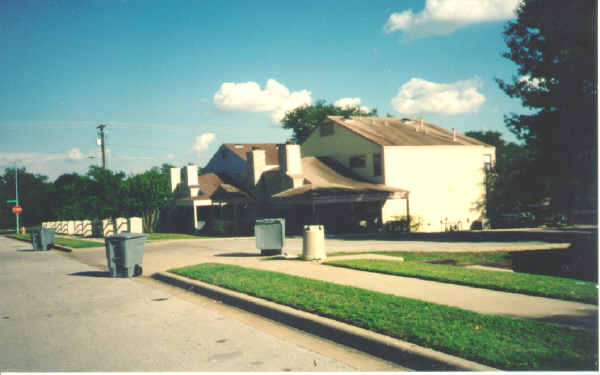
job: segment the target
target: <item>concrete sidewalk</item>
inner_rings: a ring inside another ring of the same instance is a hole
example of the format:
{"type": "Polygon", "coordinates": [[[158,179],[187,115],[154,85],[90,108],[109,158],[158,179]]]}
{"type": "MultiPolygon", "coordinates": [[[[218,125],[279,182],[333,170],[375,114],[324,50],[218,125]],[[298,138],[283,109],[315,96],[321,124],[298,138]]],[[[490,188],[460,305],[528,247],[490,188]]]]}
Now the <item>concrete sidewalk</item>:
{"type": "MultiPolygon", "coordinates": [[[[197,240],[177,240],[146,243],[143,264],[143,274],[148,276],[174,268],[202,263],[213,262],[231,264],[264,270],[279,272],[401,296],[460,308],[486,314],[496,314],[556,323],[593,330],[598,328],[598,306],[594,305],[497,291],[418,279],[360,271],[324,265],[319,263],[293,259],[276,259],[260,256],[259,250],[255,250],[253,239],[201,239],[197,240]]],[[[90,265],[106,269],[106,256],[103,248],[92,248],[90,249],[78,249],[67,255],[90,265]]],[[[402,241],[361,241],[361,248],[369,248],[374,251],[403,247],[402,241]]],[[[352,249],[344,240],[336,240],[326,239],[326,245],[329,251],[338,251],[352,249]]],[[[301,239],[287,242],[284,251],[293,257],[301,252],[301,239]]],[[[488,248],[491,244],[471,243],[462,250],[481,251],[481,247],[488,248]]],[[[440,244],[436,243],[431,245],[435,249],[449,247],[453,251],[458,251],[457,243],[440,244]]],[[[506,248],[523,244],[503,243],[506,248]]],[[[421,249],[427,252],[426,244],[421,244],[421,249]]],[[[414,242],[405,245],[413,246],[414,242]]]]}

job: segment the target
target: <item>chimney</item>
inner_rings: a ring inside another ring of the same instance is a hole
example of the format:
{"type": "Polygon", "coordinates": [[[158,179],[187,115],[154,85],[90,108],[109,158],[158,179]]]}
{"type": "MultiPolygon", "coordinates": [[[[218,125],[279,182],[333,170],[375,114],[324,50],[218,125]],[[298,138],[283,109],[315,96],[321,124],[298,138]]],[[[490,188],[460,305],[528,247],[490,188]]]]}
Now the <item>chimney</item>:
{"type": "Polygon", "coordinates": [[[420,120],[420,131],[423,132],[424,132],[424,121],[422,117],[420,120]]]}
{"type": "Polygon", "coordinates": [[[455,128],[452,128],[453,143],[454,142],[456,142],[456,132],[455,128]]]}
{"type": "Polygon", "coordinates": [[[264,149],[254,149],[247,153],[248,166],[249,184],[252,189],[256,187],[266,166],[266,153],[264,149]]]}
{"type": "Polygon", "coordinates": [[[193,165],[188,165],[184,167],[186,171],[186,182],[187,186],[196,185],[198,185],[198,171],[197,166],[193,165]]]}
{"type": "Polygon", "coordinates": [[[181,182],[181,169],[179,168],[170,168],[170,169],[171,191],[174,192],[177,188],[177,187],[181,182]]]}
{"type": "Polygon", "coordinates": [[[300,145],[294,144],[280,144],[279,147],[279,159],[280,171],[288,175],[302,175],[301,152],[300,145]]]}

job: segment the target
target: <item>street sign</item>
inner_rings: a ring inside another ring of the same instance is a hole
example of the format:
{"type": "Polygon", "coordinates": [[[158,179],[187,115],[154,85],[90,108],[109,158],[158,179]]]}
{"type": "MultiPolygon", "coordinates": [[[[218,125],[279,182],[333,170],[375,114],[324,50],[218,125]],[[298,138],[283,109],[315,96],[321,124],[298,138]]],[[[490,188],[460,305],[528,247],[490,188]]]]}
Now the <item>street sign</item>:
{"type": "Polygon", "coordinates": [[[18,201],[14,200],[7,200],[6,203],[15,203],[18,201]]]}
{"type": "Polygon", "coordinates": [[[16,214],[21,214],[22,212],[22,207],[20,206],[15,206],[12,208],[12,212],[16,214]]]}

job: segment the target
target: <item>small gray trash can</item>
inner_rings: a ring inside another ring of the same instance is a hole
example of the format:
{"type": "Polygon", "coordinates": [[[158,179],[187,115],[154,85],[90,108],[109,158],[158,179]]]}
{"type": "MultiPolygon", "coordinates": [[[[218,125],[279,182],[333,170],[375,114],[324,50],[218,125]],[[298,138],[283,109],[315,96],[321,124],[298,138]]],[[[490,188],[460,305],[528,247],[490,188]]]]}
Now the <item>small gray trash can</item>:
{"type": "Polygon", "coordinates": [[[256,219],[254,230],[255,230],[255,235],[256,247],[261,250],[261,254],[266,255],[281,254],[285,239],[285,219],[281,218],[265,218],[265,219],[256,219]]]}
{"type": "Polygon", "coordinates": [[[137,276],[142,273],[143,248],[148,235],[146,234],[124,232],[119,234],[109,236],[105,238],[106,255],[111,277],[128,277],[137,276]]]}
{"type": "Polygon", "coordinates": [[[39,229],[31,229],[30,233],[33,249],[37,251],[43,251],[51,249],[55,242],[55,234],[53,229],[49,228],[41,228],[39,229]]]}

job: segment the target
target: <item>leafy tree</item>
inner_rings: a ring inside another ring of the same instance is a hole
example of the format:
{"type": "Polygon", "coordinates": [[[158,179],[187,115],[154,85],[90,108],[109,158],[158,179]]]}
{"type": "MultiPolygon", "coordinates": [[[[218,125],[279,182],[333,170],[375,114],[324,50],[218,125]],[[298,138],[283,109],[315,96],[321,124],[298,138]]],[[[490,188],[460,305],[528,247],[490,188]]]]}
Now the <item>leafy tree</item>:
{"type": "Polygon", "coordinates": [[[143,218],[144,232],[151,233],[157,229],[159,223],[160,211],[168,202],[172,196],[170,188],[170,179],[166,173],[171,167],[164,163],[160,168],[154,167],[146,172],[129,177],[126,182],[128,192],[126,201],[127,211],[130,216],[140,216],[143,218]]]}
{"type": "Polygon", "coordinates": [[[282,121],[283,128],[288,129],[292,129],[293,132],[291,140],[299,144],[303,143],[322,121],[329,115],[354,116],[376,116],[378,110],[374,109],[369,112],[364,112],[358,107],[352,107],[344,109],[338,107],[323,100],[319,100],[313,105],[309,105],[301,107],[287,113],[282,121]]]}
{"type": "Polygon", "coordinates": [[[536,173],[532,173],[535,167],[532,161],[529,148],[512,142],[508,143],[502,137],[501,133],[496,131],[469,131],[464,134],[479,140],[496,148],[496,163],[487,175],[487,185],[486,214],[492,225],[495,226],[500,215],[506,213],[519,211],[529,204],[538,203],[539,194],[547,190],[542,181],[536,178],[536,173]]]}
{"type": "Polygon", "coordinates": [[[90,209],[88,216],[94,219],[115,218],[121,216],[125,210],[126,205],[125,200],[126,196],[125,175],[123,172],[116,173],[108,169],[97,166],[90,166],[87,175],[90,180],[90,184],[86,194],[90,209]]]}
{"type": "MultiPolygon", "coordinates": [[[[19,203],[23,208],[23,212],[20,216],[20,225],[25,226],[39,225],[49,214],[50,191],[51,185],[47,181],[47,176],[38,174],[28,173],[25,168],[18,168],[18,177],[19,203]]],[[[12,212],[13,203],[8,204],[6,201],[15,199],[15,168],[6,168],[3,176],[0,176],[0,227],[9,228],[15,226],[15,216],[12,212]]]]}
{"type": "Polygon", "coordinates": [[[60,175],[53,183],[52,196],[52,206],[53,212],[52,219],[61,220],[78,220],[87,219],[92,209],[91,200],[89,196],[92,183],[90,177],[80,175],[76,173],[60,175]]]}
{"type": "Polygon", "coordinates": [[[533,112],[528,114],[511,114],[505,117],[506,126],[523,141],[531,151],[530,155],[537,177],[550,187],[553,209],[569,213],[576,204],[594,205],[597,188],[597,32],[597,2],[590,0],[571,1],[553,0],[524,0],[517,12],[517,20],[509,23],[504,33],[508,49],[504,56],[517,64],[519,77],[513,77],[511,82],[497,80],[502,90],[512,97],[519,98],[524,106],[533,112]],[[578,203],[576,199],[588,201],[578,203]]]}

